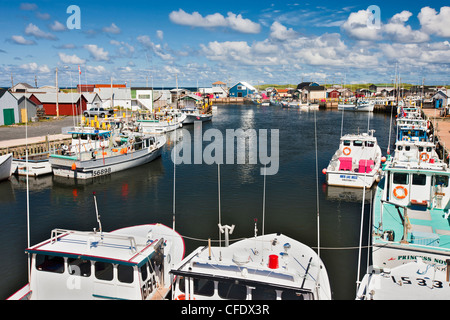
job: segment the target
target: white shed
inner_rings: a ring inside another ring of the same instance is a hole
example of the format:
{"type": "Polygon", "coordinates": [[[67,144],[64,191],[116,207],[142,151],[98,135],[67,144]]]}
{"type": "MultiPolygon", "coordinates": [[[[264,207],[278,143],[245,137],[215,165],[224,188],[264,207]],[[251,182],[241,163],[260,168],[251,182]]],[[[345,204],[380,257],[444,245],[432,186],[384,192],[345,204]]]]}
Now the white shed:
{"type": "Polygon", "coordinates": [[[18,101],[10,91],[6,90],[0,90],[0,125],[10,125],[19,122],[18,101]]]}

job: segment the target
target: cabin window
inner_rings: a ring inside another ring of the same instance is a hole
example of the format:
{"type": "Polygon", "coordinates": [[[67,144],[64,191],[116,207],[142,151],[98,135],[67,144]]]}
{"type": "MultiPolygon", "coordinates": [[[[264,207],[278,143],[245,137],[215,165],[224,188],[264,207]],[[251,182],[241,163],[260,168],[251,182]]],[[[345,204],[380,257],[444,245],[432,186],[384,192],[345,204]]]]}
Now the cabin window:
{"type": "Polygon", "coordinates": [[[247,286],[236,283],[228,282],[219,282],[218,285],[218,293],[221,298],[235,300],[233,299],[240,300],[245,300],[247,295],[247,286]]]}
{"type": "Polygon", "coordinates": [[[397,150],[400,151],[404,150],[403,149],[403,146],[398,146],[397,150]]]}
{"type": "Polygon", "coordinates": [[[95,265],[95,277],[100,280],[104,280],[109,281],[113,280],[113,266],[111,263],[101,262],[96,262],[95,265]]]}
{"type": "Polygon", "coordinates": [[[64,257],[52,256],[36,254],[36,269],[40,271],[43,271],[57,273],[64,273],[64,257]]]}
{"type": "Polygon", "coordinates": [[[311,294],[309,293],[303,293],[292,290],[283,290],[281,297],[282,300],[312,300],[313,298],[311,294]]]}
{"type": "Polygon", "coordinates": [[[68,266],[69,274],[72,275],[76,275],[85,277],[89,277],[91,274],[91,262],[88,260],[79,259],[73,258],[69,258],[68,261],[68,266]]]}
{"type": "Polygon", "coordinates": [[[427,147],[426,150],[427,152],[431,152],[432,150],[432,148],[431,147],[427,147]]]}
{"type": "Polygon", "coordinates": [[[193,279],[194,281],[194,294],[197,294],[205,296],[213,296],[214,292],[214,281],[206,279],[193,279]]]}
{"type": "Polygon", "coordinates": [[[404,185],[408,184],[408,174],[406,173],[394,173],[393,176],[393,183],[396,184],[404,184],[404,185]]]}
{"type": "Polygon", "coordinates": [[[344,146],[350,146],[351,144],[352,143],[348,140],[344,140],[343,143],[344,146]]]}
{"type": "Polygon", "coordinates": [[[72,133],[72,139],[78,139],[79,135],[74,133],[73,135],[72,133]]]}
{"type": "Polygon", "coordinates": [[[147,280],[148,274],[147,268],[147,264],[143,265],[140,269],[141,277],[143,281],[147,280]]]}
{"type": "Polygon", "coordinates": [[[409,146],[405,146],[405,151],[410,151],[411,147],[409,146]]]}
{"type": "Polygon", "coordinates": [[[425,149],[421,146],[419,148],[418,146],[418,151],[421,152],[425,149]]]}
{"type": "Polygon", "coordinates": [[[375,143],[374,141],[366,141],[365,144],[366,147],[374,147],[375,143]]]}
{"type": "Polygon", "coordinates": [[[185,291],[185,278],[182,276],[178,276],[177,275],[178,279],[179,290],[184,293],[185,291]]]}
{"type": "Polygon", "coordinates": [[[133,277],[134,271],[132,266],[118,265],[118,280],[123,283],[133,283],[133,277]]]}
{"type": "Polygon", "coordinates": [[[448,184],[449,180],[448,176],[444,176],[436,175],[435,177],[435,181],[434,185],[442,185],[442,187],[448,187],[448,184]]]}
{"type": "Polygon", "coordinates": [[[412,180],[412,184],[415,185],[426,185],[426,175],[422,174],[413,174],[412,180]]]}
{"type": "Polygon", "coordinates": [[[361,141],[354,141],[353,144],[355,147],[361,147],[363,144],[363,142],[361,141]]]}
{"type": "Polygon", "coordinates": [[[257,287],[256,288],[252,290],[252,300],[276,300],[277,296],[276,291],[273,289],[271,288],[257,287]]]}

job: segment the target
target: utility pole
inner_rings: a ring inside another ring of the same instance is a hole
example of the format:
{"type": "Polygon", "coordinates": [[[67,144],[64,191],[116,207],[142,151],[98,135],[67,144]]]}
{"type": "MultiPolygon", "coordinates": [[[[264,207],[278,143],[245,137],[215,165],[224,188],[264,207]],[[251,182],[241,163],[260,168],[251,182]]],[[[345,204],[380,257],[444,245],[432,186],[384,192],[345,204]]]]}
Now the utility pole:
{"type": "Polygon", "coordinates": [[[56,68],[56,108],[57,118],[59,118],[59,104],[58,95],[59,91],[58,80],[58,68],[56,68]]]}

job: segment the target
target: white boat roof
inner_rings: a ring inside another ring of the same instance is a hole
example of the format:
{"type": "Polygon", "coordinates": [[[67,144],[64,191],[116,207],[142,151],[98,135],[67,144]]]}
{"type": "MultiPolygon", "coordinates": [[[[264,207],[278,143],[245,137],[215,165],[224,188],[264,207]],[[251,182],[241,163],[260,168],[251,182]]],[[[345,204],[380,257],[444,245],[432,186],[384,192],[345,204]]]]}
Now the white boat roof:
{"type": "Polygon", "coordinates": [[[367,141],[365,140],[371,141],[375,141],[377,140],[376,137],[371,134],[364,132],[365,133],[355,134],[347,134],[341,137],[340,141],[349,140],[362,140],[367,141]]]}
{"type": "Polygon", "coordinates": [[[51,238],[27,249],[26,252],[67,257],[75,257],[88,260],[101,261],[107,261],[125,265],[136,265],[140,266],[146,262],[148,257],[153,254],[155,245],[163,238],[167,245],[174,241],[177,243],[178,250],[182,250],[184,256],[184,243],[180,235],[170,228],[160,224],[149,224],[120,229],[112,232],[78,231],[58,229],[53,230],[51,238]]]}
{"type": "Polygon", "coordinates": [[[404,264],[392,269],[377,270],[373,273],[366,274],[359,288],[356,299],[391,300],[447,300],[450,296],[450,288],[449,284],[446,280],[446,274],[445,267],[439,267],[427,264],[420,260],[404,264]]]}
{"type": "Polygon", "coordinates": [[[237,280],[302,290],[310,292],[314,292],[319,281],[322,288],[329,288],[328,278],[325,267],[315,251],[305,245],[282,234],[269,234],[239,241],[227,247],[200,247],[192,253],[177,266],[172,269],[171,273],[178,275],[186,275],[237,280]],[[272,269],[274,259],[277,260],[277,267],[272,269]]]}

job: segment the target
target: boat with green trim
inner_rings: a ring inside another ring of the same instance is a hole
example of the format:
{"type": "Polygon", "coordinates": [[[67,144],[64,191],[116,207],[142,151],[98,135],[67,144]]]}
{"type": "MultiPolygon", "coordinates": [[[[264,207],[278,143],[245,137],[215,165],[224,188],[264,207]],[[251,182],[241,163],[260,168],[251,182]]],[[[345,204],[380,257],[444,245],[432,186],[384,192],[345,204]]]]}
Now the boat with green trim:
{"type": "Polygon", "coordinates": [[[139,133],[128,132],[127,134],[106,130],[100,130],[93,128],[78,128],[80,129],[69,132],[73,136],[70,150],[64,150],[51,153],[49,160],[53,170],[53,175],[58,176],[79,179],[88,179],[113,173],[148,163],[152,161],[161,155],[162,149],[166,142],[166,137],[158,135],[147,135],[139,133]]]}
{"type": "Polygon", "coordinates": [[[383,268],[390,268],[422,258],[425,262],[445,265],[450,256],[450,170],[445,162],[436,157],[434,144],[430,142],[398,141],[394,158],[388,157],[388,161],[383,165],[384,177],[377,186],[374,200],[372,234],[372,258],[374,267],[383,268]],[[404,152],[406,142],[415,147],[404,152]]]}

